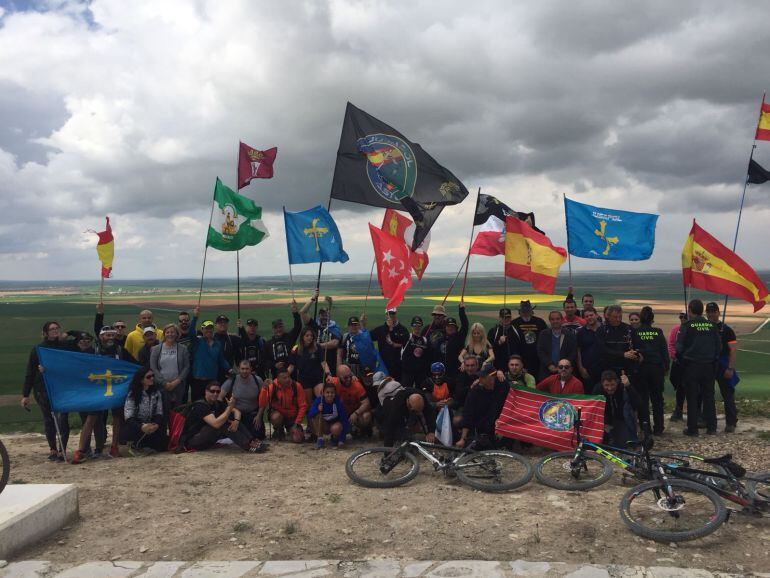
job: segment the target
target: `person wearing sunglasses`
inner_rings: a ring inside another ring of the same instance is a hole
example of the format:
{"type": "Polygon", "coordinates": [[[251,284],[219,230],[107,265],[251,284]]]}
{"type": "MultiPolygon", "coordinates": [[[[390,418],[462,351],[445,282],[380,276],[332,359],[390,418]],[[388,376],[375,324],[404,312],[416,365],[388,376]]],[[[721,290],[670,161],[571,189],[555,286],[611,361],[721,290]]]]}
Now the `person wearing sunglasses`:
{"type": "Polygon", "coordinates": [[[124,423],[121,429],[121,442],[129,444],[128,452],[131,457],[139,457],[166,450],[168,444],[164,424],[162,395],[156,386],[155,372],[145,367],[139,369],[134,375],[130,384],[124,407],[124,423]]]}
{"type": "Polygon", "coordinates": [[[580,380],[573,376],[573,367],[572,362],[568,359],[560,359],[557,364],[557,373],[545,378],[536,385],[536,389],[553,394],[585,394],[583,384],[580,380]]]}

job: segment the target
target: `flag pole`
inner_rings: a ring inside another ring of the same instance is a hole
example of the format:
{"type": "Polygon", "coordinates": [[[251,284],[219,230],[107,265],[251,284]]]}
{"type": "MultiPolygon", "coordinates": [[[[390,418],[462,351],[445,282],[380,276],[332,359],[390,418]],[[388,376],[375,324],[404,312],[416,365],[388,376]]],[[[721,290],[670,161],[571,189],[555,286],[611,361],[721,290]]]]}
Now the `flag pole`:
{"type": "MultiPolygon", "coordinates": [[[[291,260],[289,257],[288,265],[289,269],[290,287],[291,291],[292,301],[295,301],[295,292],[293,279],[292,266],[291,260]]],[[[282,210],[284,217],[284,228],[286,233],[286,212],[285,207],[283,205],[282,210]]],[[[287,257],[288,255],[288,237],[287,239],[287,257]]]]}
{"type": "Polygon", "coordinates": [[[216,184],[215,182],[214,195],[212,198],[212,203],[211,208],[210,219],[208,227],[206,233],[206,239],[202,269],[200,284],[198,301],[197,306],[200,307],[205,270],[206,261],[208,245],[208,229],[210,229],[213,218],[214,205],[215,201],[216,189],[216,184]]]}
{"type": "Polygon", "coordinates": [[[465,259],[461,265],[455,277],[443,299],[441,304],[444,305],[452,291],[460,274],[465,266],[468,259],[469,259],[469,255],[466,255],[465,259]]]}
{"type": "MultiPolygon", "coordinates": [[[[749,171],[751,163],[753,159],[753,154],[756,147],[756,129],[753,141],[747,168],[747,172],[742,193],[740,200],[738,212],[736,228],[734,236],[733,251],[734,253],[737,247],[737,243],[742,214],[747,188],[749,181],[749,171]]],[[[726,317],[726,313],[729,296],[725,294],[725,299],[722,314],[722,321],[724,324],[726,317]]],[[[762,103],[761,105],[757,123],[757,130],[758,128],[765,102],[766,92],[763,92],[762,103]]]]}
{"type": "Polygon", "coordinates": [[[104,281],[104,277],[105,276],[101,275],[100,284],[99,303],[103,305],[103,301],[104,281]]]}
{"type": "Polygon", "coordinates": [[[376,258],[373,258],[372,264],[371,266],[369,280],[363,310],[364,315],[366,314],[367,304],[371,288],[373,276],[373,272],[376,261],[376,258]]]}
{"type": "Polygon", "coordinates": [[[465,290],[467,281],[468,269],[469,264],[470,260],[470,252],[472,247],[473,239],[473,235],[475,227],[475,219],[478,208],[480,196],[480,187],[478,187],[477,193],[477,197],[474,211],[472,225],[470,234],[469,245],[468,253],[465,262],[465,270],[461,293],[461,300],[464,295],[465,290]]]}
{"type": "Polygon", "coordinates": [[[236,263],[237,297],[237,319],[241,319],[240,295],[240,285],[239,262],[239,251],[236,251],[236,263]]]}
{"type": "MultiPolygon", "coordinates": [[[[319,265],[317,278],[315,290],[320,294],[320,284],[322,269],[323,261],[319,261],[319,265]]],[[[313,319],[317,318],[318,302],[318,298],[314,302],[314,306],[313,319]]],[[[327,212],[330,213],[332,200],[331,191],[327,205],[327,212]]],[[[316,243],[317,241],[317,233],[314,233],[316,237],[316,243]]]]}
{"type": "Polygon", "coordinates": [[[569,227],[567,213],[566,198],[566,194],[563,193],[563,197],[565,213],[565,226],[567,234],[567,243],[568,263],[569,285],[569,293],[572,294],[573,282],[571,262],[571,252],[569,242],[569,227]]]}

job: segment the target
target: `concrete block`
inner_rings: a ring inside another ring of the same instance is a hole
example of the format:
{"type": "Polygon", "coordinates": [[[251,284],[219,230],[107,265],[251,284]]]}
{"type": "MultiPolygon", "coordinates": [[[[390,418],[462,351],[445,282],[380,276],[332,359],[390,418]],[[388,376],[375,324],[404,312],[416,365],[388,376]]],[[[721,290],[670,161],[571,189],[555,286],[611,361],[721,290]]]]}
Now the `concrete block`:
{"type": "Polygon", "coordinates": [[[37,543],[59,529],[67,523],[78,517],[78,499],[76,486],[70,484],[20,484],[7,486],[0,496],[0,559],[9,557],[30,545],[37,543]]]}

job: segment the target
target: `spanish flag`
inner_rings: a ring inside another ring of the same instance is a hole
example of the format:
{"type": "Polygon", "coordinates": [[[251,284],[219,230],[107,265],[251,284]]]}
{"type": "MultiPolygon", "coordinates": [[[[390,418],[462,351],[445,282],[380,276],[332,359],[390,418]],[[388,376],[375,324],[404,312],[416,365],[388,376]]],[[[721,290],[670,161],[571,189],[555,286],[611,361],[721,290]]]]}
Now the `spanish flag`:
{"type": "Polygon", "coordinates": [[[546,235],[536,230],[525,222],[509,215],[506,219],[505,252],[505,275],[511,277],[530,282],[534,289],[552,295],[559,269],[566,259],[567,253],[564,248],[554,246],[546,235]]]}
{"type": "Polygon", "coordinates": [[[763,308],[768,300],[768,291],[756,272],[743,260],[703,229],[693,219],[693,225],[682,251],[682,264],[684,285],[726,295],[744,300],[752,303],[755,312],[763,308]]]}
{"type": "Polygon", "coordinates": [[[763,96],[758,124],[755,137],[755,140],[770,140],[770,104],[765,103],[763,96]]]}
{"type": "Polygon", "coordinates": [[[114,240],[110,224],[109,217],[106,217],[106,229],[101,232],[96,232],[99,238],[98,243],[96,248],[99,259],[102,263],[101,278],[109,278],[111,273],[114,254],[114,240]]]}

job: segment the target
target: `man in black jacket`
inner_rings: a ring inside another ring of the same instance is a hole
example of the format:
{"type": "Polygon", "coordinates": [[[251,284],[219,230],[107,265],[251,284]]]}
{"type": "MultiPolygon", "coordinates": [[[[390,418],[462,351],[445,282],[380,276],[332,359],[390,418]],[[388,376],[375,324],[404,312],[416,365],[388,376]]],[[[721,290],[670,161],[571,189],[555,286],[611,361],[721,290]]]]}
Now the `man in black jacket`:
{"type": "Polygon", "coordinates": [[[475,440],[480,444],[480,449],[495,445],[495,423],[500,414],[510,388],[505,381],[498,381],[497,370],[493,365],[488,363],[483,366],[480,373],[477,386],[469,391],[466,399],[461,421],[461,436],[455,445],[461,448],[471,441],[475,440]]]}
{"type": "Polygon", "coordinates": [[[401,384],[405,387],[413,387],[421,383],[427,378],[429,366],[428,345],[426,337],[422,336],[423,324],[422,318],[418,316],[414,316],[411,321],[412,331],[402,349],[401,354],[402,377],[401,384]]]}
{"type": "Polygon", "coordinates": [[[622,321],[622,308],[617,305],[610,305],[606,310],[606,322],[597,331],[597,336],[602,357],[603,370],[611,369],[619,375],[623,372],[631,376],[636,370],[640,357],[632,345],[632,328],[622,321]]]}
{"type": "Polygon", "coordinates": [[[460,371],[460,366],[459,355],[464,348],[466,343],[469,327],[469,321],[466,312],[465,306],[462,300],[459,305],[459,311],[460,327],[458,328],[457,320],[452,317],[447,317],[445,325],[445,333],[446,337],[442,347],[442,362],[445,366],[448,379],[453,381],[458,378],[460,371]]]}
{"type": "MultiPolygon", "coordinates": [[[[520,337],[519,355],[523,358],[524,366],[532,375],[537,376],[539,367],[539,360],[537,352],[537,340],[540,332],[547,329],[547,324],[543,319],[534,315],[534,309],[529,300],[520,301],[519,316],[513,320],[512,324],[517,331],[520,337]]],[[[510,359],[510,355],[505,358],[510,359]]]]}
{"type": "Polygon", "coordinates": [[[507,360],[514,354],[520,354],[521,350],[521,338],[517,330],[512,323],[512,316],[510,308],[501,308],[499,312],[499,323],[488,331],[488,340],[493,347],[495,368],[501,371],[505,371],[507,366],[507,360]]]}
{"type": "Polygon", "coordinates": [[[301,328],[301,319],[296,302],[293,301],[291,307],[293,319],[293,326],[290,332],[286,332],[282,319],[277,319],[272,322],[272,326],[273,336],[265,344],[265,367],[272,370],[278,362],[288,365],[288,359],[292,348],[295,344],[299,335],[301,328]]]}
{"type": "Polygon", "coordinates": [[[549,318],[550,328],[540,332],[538,336],[538,343],[537,347],[539,362],[539,381],[557,373],[559,360],[568,359],[575,368],[577,361],[577,341],[574,332],[562,329],[562,315],[560,311],[550,311],[549,318]]]}
{"type": "Polygon", "coordinates": [[[385,398],[382,405],[384,443],[385,447],[392,447],[396,441],[406,439],[413,433],[422,433],[426,435],[426,442],[435,443],[435,415],[432,407],[424,395],[418,389],[410,387],[399,390],[395,395],[385,398]]]}
{"type": "Polygon", "coordinates": [[[395,380],[400,381],[402,376],[401,361],[401,351],[409,338],[409,331],[400,322],[397,317],[397,308],[391,308],[387,310],[385,323],[375,328],[371,332],[371,338],[377,342],[379,352],[390,374],[395,380]]]}
{"type": "MultiPolygon", "coordinates": [[[[229,318],[225,315],[218,315],[215,320],[215,324],[214,339],[221,343],[224,357],[231,367],[237,367],[242,358],[243,350],[242,339],[237,335],[228,333],[229,323],[229,318]]],[[[224,380],[225,376],[221,375],[221,380],[224,380]]]]}
{"type": "Polygon", "coordinates": [[[265,340],[257,333],[258,323],[256,319],[251,318],[247,319],[245,329],[242,325],[240,319],[237,320],[239,335],[241,342],[241,351],[240,356],[242,360],[248,360],[250,364],[253,373],[264,379],[265,375],[265,340]]]}

